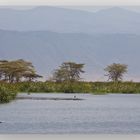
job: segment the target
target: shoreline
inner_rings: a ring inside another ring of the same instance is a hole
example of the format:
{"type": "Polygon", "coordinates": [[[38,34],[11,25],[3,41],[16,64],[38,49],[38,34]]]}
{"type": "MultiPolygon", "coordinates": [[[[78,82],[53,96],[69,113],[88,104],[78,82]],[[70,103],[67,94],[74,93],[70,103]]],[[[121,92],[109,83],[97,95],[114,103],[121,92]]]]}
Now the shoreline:
{"type": "Polygon", "coordinates": [[[69,98],[55,97],[29,97],[25,96],[27,97],[23,96],[25,97],[16,97],[17,100],[27,100],[25,99],[34,100],[83,100],[85,99],[77,98],[69,98]]]}

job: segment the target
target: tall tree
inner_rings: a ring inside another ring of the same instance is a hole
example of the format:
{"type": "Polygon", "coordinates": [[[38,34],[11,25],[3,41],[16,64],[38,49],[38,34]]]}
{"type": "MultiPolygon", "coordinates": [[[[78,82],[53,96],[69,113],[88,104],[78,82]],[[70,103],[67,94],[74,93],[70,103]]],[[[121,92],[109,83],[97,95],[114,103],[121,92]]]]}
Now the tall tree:
{"type": "Polygon", "coordinates": [[[30,78],[28,79],[32,80],[30,79],[37,78],[40,76],[36,74],[34,67],[31,62],[25,61],[21,59],[17,60],[11,61],[0,61],[0,76],[1,80],[3,80],[11,83],[15,82],[19,82],[22,78],[28,78],[26,79],[30,78]],[[32,75],[32,78],[31,77],[32,75]]]}
{"type": "Polygon", "coordinates": [[[124,64],[114,63],[108,66],[104,69],[107,73],[105,76],[108,76],[108,80],[111,80],[115,82],[121,80],[122,80],[123,76],[127,71],[127,68],[128,66],[124,64]]]}
{"type": "Polygon", "coordinates": [[[58,82],[64,82],[62,81],[72,82],[77,81],[81,79],[80,76],[81,73],[84,73],[83,69],[84,65],[85,64],[79,64],[72,62],[66,62],[62,63],[60,67],[59,68],[58,70],[57,68],[53,74],[53,80],[57,81],[58,82]]]}

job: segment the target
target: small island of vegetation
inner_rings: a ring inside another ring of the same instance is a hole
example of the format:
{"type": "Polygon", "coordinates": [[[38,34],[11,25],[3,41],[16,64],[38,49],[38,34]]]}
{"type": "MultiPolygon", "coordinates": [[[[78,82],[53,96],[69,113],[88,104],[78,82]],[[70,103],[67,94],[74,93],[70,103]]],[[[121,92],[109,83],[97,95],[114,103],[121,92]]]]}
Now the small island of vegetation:
{"type": "Polygon", "coordinates": [[[35,69],[31,62],[26,61],[21,59],[17,60],[12,60],[14,61],[1,60],[0,63],[0,103],[4,103],[9,102],[14,99],[16,98],[17,93],[21,93],[24,92],[28,93],[32,92],[37,93],[87,93],[99,94],[114,93],[140,93],[140,83],[132,82],[123,82],[123,76],[127,71],[128,66],[124,64],[114,63],[110,65],[109,65],[104,69],[108,78],[108,82],[90,82],[82,81],[81,76],[81,74],[85,72],[83,69],[85,64],[78,64],[74,62],[65,62],[61,64],[58,69],[54,70],[52,77],[48,80],[44,82],[42,81],[38,81],[37,78],[42,78],[42,76],[36,73],[35,69]]]}

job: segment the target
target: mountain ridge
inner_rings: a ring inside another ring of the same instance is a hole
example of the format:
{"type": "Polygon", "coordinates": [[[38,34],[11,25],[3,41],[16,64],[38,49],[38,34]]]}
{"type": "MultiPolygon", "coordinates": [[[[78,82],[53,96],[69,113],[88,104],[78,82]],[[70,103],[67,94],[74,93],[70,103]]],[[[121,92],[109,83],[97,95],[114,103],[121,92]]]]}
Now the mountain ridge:
{"type": "Polygon", "coordinates": [[[134,80],[138,78],[140,74],[139,71],[140,67],[137,64],[137,62],[140,58],[139,54],[140,50],[139,46],[140,42],[140,35],[120,34],[105,34],[95,35],[97,34],[91,35],[87,34],[65,33],[58,33],[47,31],[29,31],[25,32],[9,31],[0,30],[0,43],[1,41],[0,50],[0,59],[14,60],[15,59],[24,59],[33,62],[33,65],[35,65],[37,72],[43,75],[47,79],[50,77],[53,70],[57,68],[62,63],[66,61],[73,61],[79,63],[85,63],[85,69],[86,73],[81,76],[86,80],[92,80],[90,81],[99,80],[105,80],[104,74],[104,68],[108,65],[112,63],[123,63],[128,64],[129,70],[128,68],[129,73],[125,76],[127,80],[134,79],[134,80]]]}
{"type": "Polygon", "coordinates": [[[129,10],[120,8],[111,8],[103,10],[101,10],[97,12],[91,12],[79,10],[67,9],[68,8],[52,7],[48,6],[46,7],[37,7],[32,9],[22,10],[15,10],[13,9],[9,11],[9,10],[1,8],[0,11],[0,28],[2,29],[9,30],[26,31],[30,30],[34,31],[41,30],[48,30],[56,32],[66,33],[77,33],[79,32],[92,34],[97,33],[129,33],[140,34],[140,26],[139,28],[140,20],[140,13],[138,13],[134,11],[129,10]],[[121,12],[119,11],[125,11],[123,12],[119,13],[121,12]]]}

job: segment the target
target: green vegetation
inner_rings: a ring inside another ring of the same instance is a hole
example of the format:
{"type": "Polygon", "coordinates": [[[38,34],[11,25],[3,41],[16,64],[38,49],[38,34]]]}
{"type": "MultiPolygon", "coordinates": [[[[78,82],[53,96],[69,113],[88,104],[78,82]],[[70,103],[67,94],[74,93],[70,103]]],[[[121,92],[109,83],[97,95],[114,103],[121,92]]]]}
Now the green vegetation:
{"type": "Polygon", "coordinates": [[[58,70],[57,68],[53,74],[52,80],[56,81],[57,82],[68,82],[70,83],[78,81],[81,79],[80,76],[81,73],[84,73],[84,71],[82,70],[84,66],[84,64],[77,64],[73,62],[66,62],[62,63],[60,67],[59,68],[58,70]]]}
{"type": "Polygon", "coordinates": [[[127,65],[123,64],[118,64],[120,63],[116,64],[118,63],[114,63],[108,66],[104,69],[107,73],[106,76],[108,76],[108,80],[113,80],[111,81],[118,82],[120,80],[122,80],[123,74],[125,74],[127,71],[127,65]]]}
{"type": "Polygon", "coordinates": [[[15,98],[17,94],[17,89],[15,88],[16,87],[11,84],[4,83],[0,83],[0,103],[5,103],[9,102],[14,99],[15,99],[15,98]]]}
{"type": "Polygon", "coordinates": [[[1,60],[0,63],[0,80],[3,81],[11,83],[17,82],[21,82],[23,80],[28,81],[32,81],[33,79],[43,77],[37,74],[36,73],[34,67],[31,62],[25,61],[21,59],[18,60],[13,61],[1,60]]]}
{"type": "Polygon", "coordinates": [[[0,103],[5,103],[15,99],[17,92],[22,93],[22,92],[31,93],[29,92],[40,93],[42,92],[47,93],[91,93],[96,94],[117,93],[140,93],[140,83],[130,82],[122,82],[123,75],[127,72],[127,65],[123,64],[118,64],[114,63],[106,67],[105,70],[110,81],[112,82],[87,82],[81,81],[81,74],[84,73],[83,68],[84,68],[84,64],[79,64],[72,62],[65,62],[61,64],[58,69],[55,70],[52,77],[49,81],[43,82],[34,81],[34,79],[40,78],[43,77],[37,74],[36,73],[35,69],[31,62],[25,61],[21,59],[18,60],[13,61],[9,61],[5,60],[0,61],[0,103]]]}
{"type": "Polygon", "coordinates": [[[98,93],[96,94],[101,93],[125,93],[129,94],[136,93],[140,93],[140,83],[132,82],[94,82],[93,84],[92,82],[93,88],[93,92],[98,93]]]}
{"type": "MultiPolygon", "coordinates": [[[[98,94],[115,93],[140,93],[140,83],[128,82],[75,82],[71,83],[65,82],[58,83],[60,82],[19,82],[17,83],[0,83],[0,87],[5,87],[9,89],[16,89],[16,91],[20,92],[24,92],[29,93],[27,92],[42,93],[40,92],[47,93],[89,93],[98,94]]],[[[12,91],[14,90],[10,90],[12,91]]]]}
{"type": "Polygon", "coordinates": [[[18,86],[14,86],[16,85],[11,83],[17,83],[23,81],[33,81],[33,79],[42,77],[40,75],[36,74],[34,67],[31,62],[25,61],[21,59],[13,61],[1,60],[0,63],[0,82],[1,80],[0,87],[0,103],[6,103],[16,98],[17,91],[20,91],[18,86]]]}

